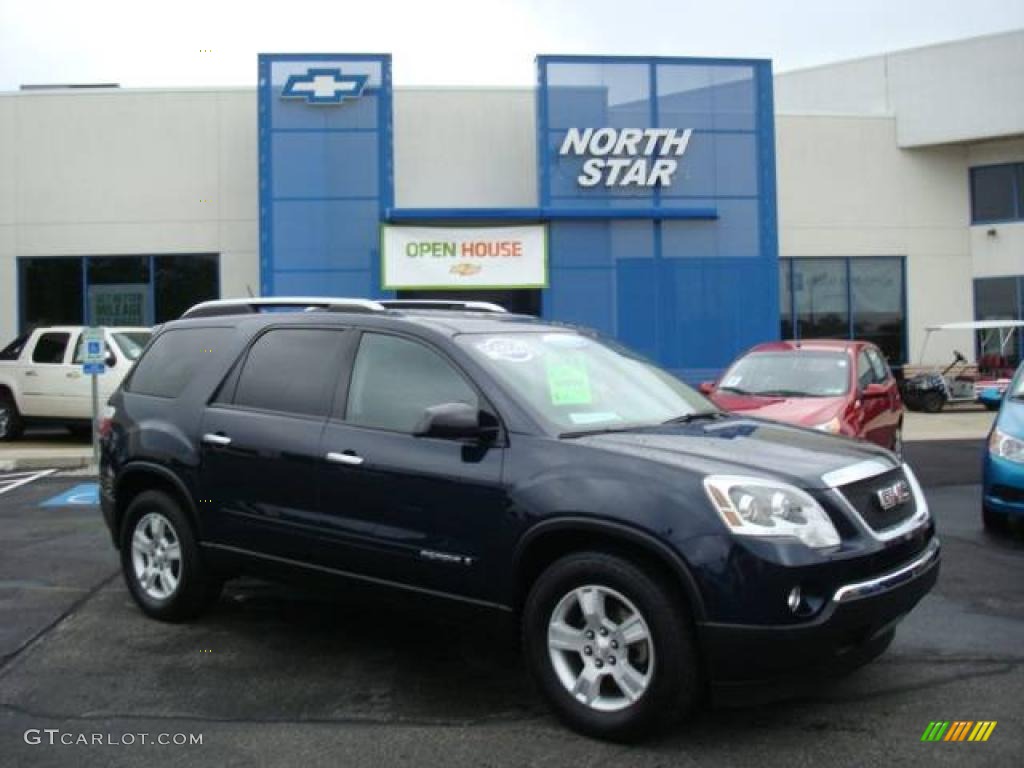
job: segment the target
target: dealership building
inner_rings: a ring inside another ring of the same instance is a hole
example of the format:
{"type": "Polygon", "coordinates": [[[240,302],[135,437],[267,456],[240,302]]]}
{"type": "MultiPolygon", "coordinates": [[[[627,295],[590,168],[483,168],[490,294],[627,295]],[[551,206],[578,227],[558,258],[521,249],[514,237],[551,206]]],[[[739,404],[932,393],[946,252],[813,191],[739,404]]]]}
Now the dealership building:
{"type": "MultiPolygon", "coordinates": [[[[271,54],[259,56],[256,88],[181,89],[47,88],[0,94],[0,338],[49,323],[150,324],[171,320],[199,299],[263,294],[480,298],[551,319],[590,325],[633,346],[690,381],[713,376],[739,352],[757,342],[781,337],[859,337],[876,341],[894,363],[917,362],[927,326],[950,321],[1023,317],[1024,297],[1024,30],[779,74],[764,60],[540,55],[534,88],[393,88],[390,56],[363,54],[271,54]]],[[[927,362],[943,361],[957,348],[971,357],[981,353],[968,332],[933,339],[927,362]]]]}

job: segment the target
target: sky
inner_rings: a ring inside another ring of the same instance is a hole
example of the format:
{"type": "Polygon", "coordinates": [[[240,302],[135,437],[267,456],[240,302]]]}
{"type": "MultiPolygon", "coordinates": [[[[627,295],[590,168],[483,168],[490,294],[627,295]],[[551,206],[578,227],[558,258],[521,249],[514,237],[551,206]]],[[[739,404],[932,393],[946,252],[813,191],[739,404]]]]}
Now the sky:
{"type": "Polygon", "coordinates": [[[395,85],[460,85],[523,86],[535,82],[534,57],[540,53],[632,54],[771,58],[779,71],[1024,27],[1024,1],[1020,0],[665,0],[369,0],[294,0],[273,2],[222,0],[173,0],[156,3],[145,0],[0,0],[0,91],[17,89],[20,84],[114,82],[126,87],[205,86],[255,86],[257,52],[392,52],[395,85]]]}

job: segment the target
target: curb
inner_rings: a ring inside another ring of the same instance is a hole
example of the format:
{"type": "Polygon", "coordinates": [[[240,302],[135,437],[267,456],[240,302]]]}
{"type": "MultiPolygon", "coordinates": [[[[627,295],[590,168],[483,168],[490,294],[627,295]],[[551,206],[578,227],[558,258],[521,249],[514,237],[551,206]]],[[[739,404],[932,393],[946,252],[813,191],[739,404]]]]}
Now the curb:
{"type": "Polygon", "coordinates": [[[0,458],[0,471],[8,472],[21,470],[46,469],[82,469],[92,466],[92,453],[80,456],[30,456],[6,458],[0,458]]]}

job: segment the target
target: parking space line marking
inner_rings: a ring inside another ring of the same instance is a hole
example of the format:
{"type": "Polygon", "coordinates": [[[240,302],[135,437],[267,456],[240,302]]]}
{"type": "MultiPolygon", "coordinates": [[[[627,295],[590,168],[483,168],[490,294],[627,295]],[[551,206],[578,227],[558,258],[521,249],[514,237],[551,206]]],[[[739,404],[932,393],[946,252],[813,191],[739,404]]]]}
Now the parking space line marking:
{"type": "Polygon", "coordinates": [[[49,469],[36,472],[26,473],[25,472],[8,474],[0,477],[0,495],[17,488],[54,473],[57,469],[49,469]],[[5,482],[12,477],[19,478],[11,482],[5,482]]]}

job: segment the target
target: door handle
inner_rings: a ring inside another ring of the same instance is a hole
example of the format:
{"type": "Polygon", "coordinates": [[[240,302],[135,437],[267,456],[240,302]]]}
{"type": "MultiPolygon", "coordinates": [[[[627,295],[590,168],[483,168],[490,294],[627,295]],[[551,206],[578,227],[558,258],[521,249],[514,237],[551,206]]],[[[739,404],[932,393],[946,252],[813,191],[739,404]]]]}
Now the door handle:
{"type": "Polygon", "coordinates": [[[68,372],[67,374],[66,372],[66,377],[70,379],[77,379],[81,378],[81,374],[77,372],[68,372]]]}
{"type": "Polygon", "coordinates": [[[25,376],[28,377],[37,377],[37,372],[29,370],[25,372],[25,376]]]}
{"type": "Polygon", "coordinates": [[[365,462],[363,458],[351,452],[342,453],[328,452],[326,456],[327,461],[334,463],[355,466],[361,465],[365,462]]]}
{"type": "Polygon", "coordinates": [[[231,438],[221,434],[208,433],[203,435],[202,440],[205,443],[218,446],[227,446],[231,444],[231,438]]]}

